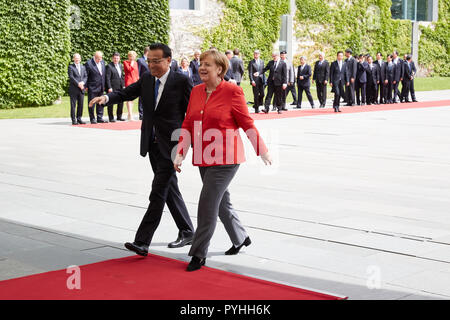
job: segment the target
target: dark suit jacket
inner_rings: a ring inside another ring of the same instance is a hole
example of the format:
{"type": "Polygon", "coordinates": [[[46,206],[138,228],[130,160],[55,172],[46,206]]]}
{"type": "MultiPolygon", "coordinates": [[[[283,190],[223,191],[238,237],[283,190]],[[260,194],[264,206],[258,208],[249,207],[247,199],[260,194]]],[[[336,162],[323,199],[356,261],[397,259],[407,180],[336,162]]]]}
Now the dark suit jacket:
{"type": "Polygon", "coordinates": [[[139,77],[143,77],[141,76],[147,71],[149,71],[149,69],[147,61],[144,56],[143,56],[138,59],[137,58],[138,67],[139,77]]]}
{"type": "Polygon", "coordinates": [[[322,65],[319,65],[320,61],[316,61],[314,68],[314,71],[313,80],[319,83],[323,84],[325,82],[323,81],[328,81],[330,68],[328,61],[324,59],[322,63],[322,65]]]}
{"type": "Polygon", "coordinates": [[[244,67],[242,59],[236,56],[233,56],[230,60],[231,68],[234,78],[235,81],[236,79],[236,82],[240,83],[243,75],[244,73],[244,67]]]}
{"type": "Polygon", "coordinates": [[[395,65],[395,68],[394,77],[393,81],[396,81],[398,83],[402,77],[403,67],[403,63],[401,59],[398,59],[398,63],[393,65],[395,65]]]}
{"type": "Polygon", "coordinates": [[[179,68],[177,60],[173,59],[172,58],[170,69],[171,67],[171,71],[178,72],[179,70],[179,68]]]}
{"type": "Polygon", "coordinates": [[[386,61],[383,61],[382,65],[380,65],[380,63],[378,60],[374,63],[378,66],[378,70],[380,75],[380,82],[383,82],[384,84],[385,78],[385,70],[387,63],[386,65],[386,61]]]}
{"type": "Polygon", "coordinates": [[[178,143],[178,137],[171,142],[173,132],[181,127],[185,117],[191,91],[193,86],[191,80],[182,73],[170,71],[163,92],[156,110],[155,109],[155,99],[154,95],[155,79],[149,72],[145,73],[138,81],[119,91],[108,94],[110,104],[116,104],[120,102],[133,100],[140,96],[142,100],[143,108],[143,117],[141,129],[141,138],[140,153],[144,158],[150,150],[153,144],[153,126],[155,129],[155,133],[162,156],[167,160],[171,160],[171,152],[178,143]]]}
{"type": "Polygon", "coordinates": [[[377,81],[380,81],[379,66],[374,63],[373,64],[372,63],[373,67],[371,70],[370,65],[367,66],[367,78],[368,84],[377,85],[377,81]]]}
{"type": "Polygon", "coordinates": [[[87,61],[85,65],[87,74],[87,81],[86,86],[89,91],[95,93],[101,93],[105,91],[106,83],[106,73],[105,64],[103,60],[101,61],[102,73],[101,75],[99,71],[95,62],[93,58],[91,60],[87,61]]]}
{"type": "Polygon", "coordinates": [[[121,70],[121,76],[119,76],[119,74],[113,62],[110,62],[106,67],[106,91],[110,89],[117,90],[123,89],[125,87],[125,83],[124,78],[125,77],[124,72],[123,64],[119,62],[119,66],[121,70]]]}
{"type": "Polygon", "coordinates": [[[408,63],[406,60],[403,65],[403,78],[409,80],[410,80],[413,74],[413,70],[412,68],[413,66],[411,62],[409,65],[408,67],[408,63]]]}
{"type": "Polygon", "coordinates": [[[301,66],[298,66],[297,75],[297,85],[300,87],[310,87],[310,78],[312,74],[311,67],[307,64],[305,64],[303,68],[303,70],[301,70],[301,66]],[[304,78],[302,81],[299,76],[303,76],[304,78]]]}
{"type": "Polygon", "coordinates": [[[356,81],[357,67],[357,61],[354,57],[350,57],[352,58],[346,59],[346,77],[347,81],[345,82],[350,82],[351,78],[354,78],[356,81]]]}
{"type": "Polygon", "coordinates": [[[263,70],[265,74],[268,69],[269,71],[269,75],[267,79],[268,83],[272,84],[276,86],[280,86],[287,83],[288,80],[287,69],[286,63],[280,59],[277,67],[275,71],[274,69],[276,61],[272,60],[270,61],[263,70]]]}
{"type": "Polygon", "coordinates": [[[357,69],[356,80],[354,81],[361,83],[366,83],[367,81],[367,75],[366,71],[367,71],[368,64],[367,62],[363,62],[363,63],[358,62],[357,65],[357,69]]]}
{"type": "Polygon", "coordinates": [[[70,64],[68,68],[69,86],[69,95],[81,93],[81,89],[78,87],[78,83],[83,82],[84,82],[86,87],[87,77],[87,73],[84,65],[80,64],[80,68],[81,74],[79,74],[75,64],[70,64]]]}
{"type": "Polygon", "coordinates": [[[392,66],[390,68],[388,63],[387,61],[384,65],[384,69],[382,70],[384,78],[384,79],[389,81],[390,82],[394,81],[395,77],[395,66],[392,62],[392,66]]]}
{"type": "Polygon", "coordinates": [[[249,62],[248,67],[248,68],[250,83],[253,81],[257,82],[257,78],[261,78],[263,84],[265,81],[264,66],[264,62],[261,58],[259,66],[257,64],[255,59],[253,59],[249,62]],[[256,78],[253,74],[256,73],[257,71],[259,74],[260,75],[256,78]]]}
{"type": "Polygon", "coordinates": [[[192,60],[190,63],[190,67],[192,70],[192,81],[194,86],[199,84],[202,83],[202,82],[199,75],[198,71],[199,67],[199,63],[196,62],[198,61],[192,60]]]}
{"type": "Polygon", "coordinates": [[[331,64],[330,69],[330,81],[333,85],[333,87],[337,86],[341,82],[344,86],[346,82],[348,82],[346,70],[346,64],[343,60],[342,63],[342,67],[340,72],[339,70],[339,66],[337,60],[331,64]]]}

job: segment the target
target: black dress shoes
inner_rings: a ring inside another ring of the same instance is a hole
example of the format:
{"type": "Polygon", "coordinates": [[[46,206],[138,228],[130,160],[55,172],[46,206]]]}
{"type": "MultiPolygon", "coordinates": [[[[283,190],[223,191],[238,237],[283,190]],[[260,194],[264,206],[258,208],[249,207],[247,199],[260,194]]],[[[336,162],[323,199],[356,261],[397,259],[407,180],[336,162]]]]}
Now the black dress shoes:
{"type": "Polygon", "coordinates": [[[120,117],[119,118],[118,116],[117,121],[124,121],[126,120],[120,117]]]}
{"type": "Polygon", "coordinates": [[[189,237],[181,237],[179,236],[176,240],[168,244],[168,247],[171,248],[177,248],[184,247],[184,246],[192,244],[193,236],[189,237]]]}
{"type": "Polygon", "coordinates": [[[78,124],[83,125],[86,123],[80,119],[78,119],[77,122],[78,124]]]}
{"type": "Polygon", "coordinates": [[[191,260],[191,261],[187,267],[186,271],[194,271],[200,269],[204,264],[205,266],[206,259],[204,258],[202,259],[195,256],[193,256],[191,260]]]}
{"type": "Polygon", "coordinates": [[[247,246],[249,246],[251,243],[251,241],[249,237],[247,237],[244,241],[239,247],[235,247],[234,244],[227,252],[226,250],[225,255],[234,255],[238,254],[241,249],[244,245],[247,246]]]}
{"type": "Polygon", "coordinates": [[[266,115],[269,111],[268,109],[262,109],[262,113],[263,111],[266,115]]]}
{"type": "Polygon", "coordinates": [[[93,124],[97,124],[97,121],[94,119],[93,119],[89,121],[91,122],[89,123],[93,124]]]}
{"type": "Polygon", "coordinates": [[[127,242],[126,244],[125,242],[125,247],[129,250],[134,252],[139,255],[143,256],[147,256],[148,254],[148,246],[144,245],[140,245],[134,242],[132,243],[127,242]]]}
{"type": "Polygon", "coordinates": [[[78,125],[78,122],[76,120],[72,120],[72,125],[78,125]]]}
{"type": "Polygon", "coordinates": [[[110,119],[109,122],[114,123],[117,121],[114,119],[110,119]]]}
{"type": "Polygon", "coordinates": [[[277,111],[278,114],[282,114],[282,111],[280,110],[277,111]]]}
{"type": "Polygon", "coordinates": [[[106,120],[101,119],[97,119],[97,122],[100,123],[108,123],[108,121],[106,120]]]}

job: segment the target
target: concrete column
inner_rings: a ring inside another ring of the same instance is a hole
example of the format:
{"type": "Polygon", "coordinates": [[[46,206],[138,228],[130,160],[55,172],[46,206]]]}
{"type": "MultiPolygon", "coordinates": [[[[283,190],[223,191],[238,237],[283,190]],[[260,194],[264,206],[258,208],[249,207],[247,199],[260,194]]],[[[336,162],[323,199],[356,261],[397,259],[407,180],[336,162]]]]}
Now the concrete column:
{"type": "Polygon", "coordinates": [[[419,42],[419,22],[416,21],[412,21],[412,25],[411,44],[411,52],[413,60],[417,64],[418,64],[418,60],[419,42]]]}

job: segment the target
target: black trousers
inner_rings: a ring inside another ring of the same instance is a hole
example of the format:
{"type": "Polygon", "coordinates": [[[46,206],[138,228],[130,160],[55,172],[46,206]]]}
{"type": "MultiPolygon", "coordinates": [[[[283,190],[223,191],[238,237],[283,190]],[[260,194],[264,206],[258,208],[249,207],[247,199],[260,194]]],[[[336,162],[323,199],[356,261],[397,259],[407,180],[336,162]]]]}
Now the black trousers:
{"type": "Polygon", "coordinates": [[[264,105],[266,110],[269,110],[269,107],[271,103],[272,98],[274,95],[275,88],[273,84],[274,83],[268,83],[267,88],[267,93],[265,97],[265,101],[264,105]]]}
{"type": "Polygon", "coordinates": [[[143,108],[142,99],[143,98],[139,97],[138,102],[138,106],[139,118],[141,119],[143,116],[143,108]]]}
{"type": "Polygon", "coordinates": [[[373,104],[377,102],[377,97],[376,93],[377,88],[377,84],[372,82],[368,82],[370,83],[367,83],[367,103],[373,104]]]}
{"type": "Polygon", "coordinates": [[[310,91],[310,87],[309,86],[305,87],[298,84],[298,94],[297,107],[301,107],[303,94],[303,91],[305,91],[307,98],[312,108],[313,106],[314,108],[314,102],[310,91]]]}
{"type": "Polygon", "coordinates": [[[379,96],[379,99],[378,101],[381,105],[381,103],[385,103],[384,95],[385,97],[384,90],[384,84],[380,81],[379,85],[378,83],[377,86],[377,91],[376,96],[377,94],[377,100],[379,96]]]}
{"type": "Polygon", "coordinates": [[[398,88],[399,86],[399,81],[394,84],[393,82],[393,102],[396,102],[397,100],[397,96],[400,100],[400,93],[398,88]]]}
{"type": "Polygon", "coordinates": [[[158,143],[153,143],[149,153],[150,162],[154,173],[154,178],[152,184],[152,189],[149,197],[150,203],[138,229],[135,238],[135,243],[149,245],[160,222],[165,204],[167,205],[176,224],[179,230],[178,236],[188,237],[194,235],[194,229],[185,204],[178,187],[176,173],[170,157],[164,157],[160,151],[158,143]]]}
{"type": "Polygon", "coordinates": [[[401,100],[408,100],[410,91],[411,81],[410,79],[404,79],[402,82],[401,100]]]}
{"type": "Polygon", "coordinates": [[[339,108],[340,102],[340,98],[345,96],[344,88],[344,84],[342,82],[338,82],[334,84],[333,83],[334,99],[333,104],[333,108],[339,108]]]}
{"type": "Polygon", "coordinates": [[[283,97],[285,97],[285,90],[283,90],[282,85],[274,85],[274,101],[273,106],[279,111],[283,109],[284,108],[283,97]]]}
{"type": "Polygon", "coordinates": [[[254,106],[255,110],[258,110],[260,106],[262,106],[264,102],[264,85],[263,80],[259,77],[258,76],[255,80],[255,86],[252,86],[253,93],[254,99],[254,106]]]}
{"type": "Polygon", "coordinates": [[[392,103],[393,84],[392,81],[388,81],[387,85],[385,82],[384,87],[384,99],[385,103],[392,103]]]}
{"type": "Polygon", "coordinates": [[[83,112],[84,100],[84,92],[80,91],[76,93],[71,92],[70,97],[70,105],[71,107],[70,112],[72,121],[81,120],[83,112]]]}
{"type": "Polygon", "coordinates": [[[291,84],[293,85],[288,85],[285,91],[285,93],[283,103],[284,104],[286,103],[286,99],[290,92],[292,95],[294,103],[295,102],[297,102],[297,95],[295,87],[295,84],[291,84]]]}
{"type": "Polygon", "coordinates": [[[414,82],[414,77],[411,81],[410,79],[410,92],[412,100],[415,101],[417,100],[415,95],[414,82]]]}
{"type": "Polygon", "coordinates": [[[366,83],[363,83],[357,82],[355,87],[356,93],[356,101],[358,105],[366,103],[367,92],[366,89],[366,83]]]}
{"type": "Polygon", "coordinates": [[[327,94],[327,85],[320,82],[316,82],[316,84],[317,96],[320,103],[320,105],[324,106],[326,104],[327,94]]]}
{"type": "Polygon", "coordinates": [[[345,90],[346,100],[347,104],[351,104],[354,105],[355,103],[355,86],[356,80],[354,83],[350,82],[349,81],[349,86],[346,86],[345,90]]]}
{"type": "MultiPolygon", "coordinates": [[[[97,115],[97,120],[102,119],[103,117],[104,105],[96,104],[95,105],[89,108],[89,116],[91,121],[95,120],[96,116],[95,118],[94,107],[97,115]]],[[[103,93],[101,92],[93,92],[88,90],[88,101],[91,101],[93,98],[98,97],[103,95],[103,93]]]]}
{"type": "MultiPolygon", "coordinates": [[[[117,119],[118,119],[122,118],[123,110],[124,103],[122,102],[117,104],[117,119]]],[[[109,120],[113,120],[114,119],[113,106],[115,105],[107,103],[108,114],[109,120]]]]}

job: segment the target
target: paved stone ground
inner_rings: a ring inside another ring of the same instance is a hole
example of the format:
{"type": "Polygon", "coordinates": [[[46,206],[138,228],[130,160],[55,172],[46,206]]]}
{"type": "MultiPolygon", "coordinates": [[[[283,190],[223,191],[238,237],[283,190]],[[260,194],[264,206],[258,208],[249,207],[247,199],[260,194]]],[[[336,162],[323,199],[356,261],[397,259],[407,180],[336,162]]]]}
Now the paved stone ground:
{"type": "MultiPolygon", "coordinates": [[[[352,299],[450,299],[450,141],[450,106],[444,107],[318,116],[262,121],[256,121],[268,144],[277,163],[270,168],[264,166],[246,143],[248,160],[240,169],[231,187],[232,200],[254,243],[237,256],[224,256],[223,252],[231,245],[220,222],[211,244],[207,265],[230,271],[291,285],[346,296],[352,299]]],[[[123,131],[101,130],[72,127],[68,119],[35,119],[31,120],[0,120],[0,280],[130,255],[123,249],[123,242],[132,240],[147,205],[152,176],[148,160],[138,156],[139,130],[123,131]]],[[[175,239],[177,231],[169,213],[165,212],[151,248],[152,253],[188,261],[187,248],[167,249],[167,243],[175,239]]],[[[179,177],[180,187],[195,225],[196,208],[201,184],[198,172],[187,160],[179,177]]],[[[417,94],[420,101],[450,99],[450,91],[417,94]]]]}

